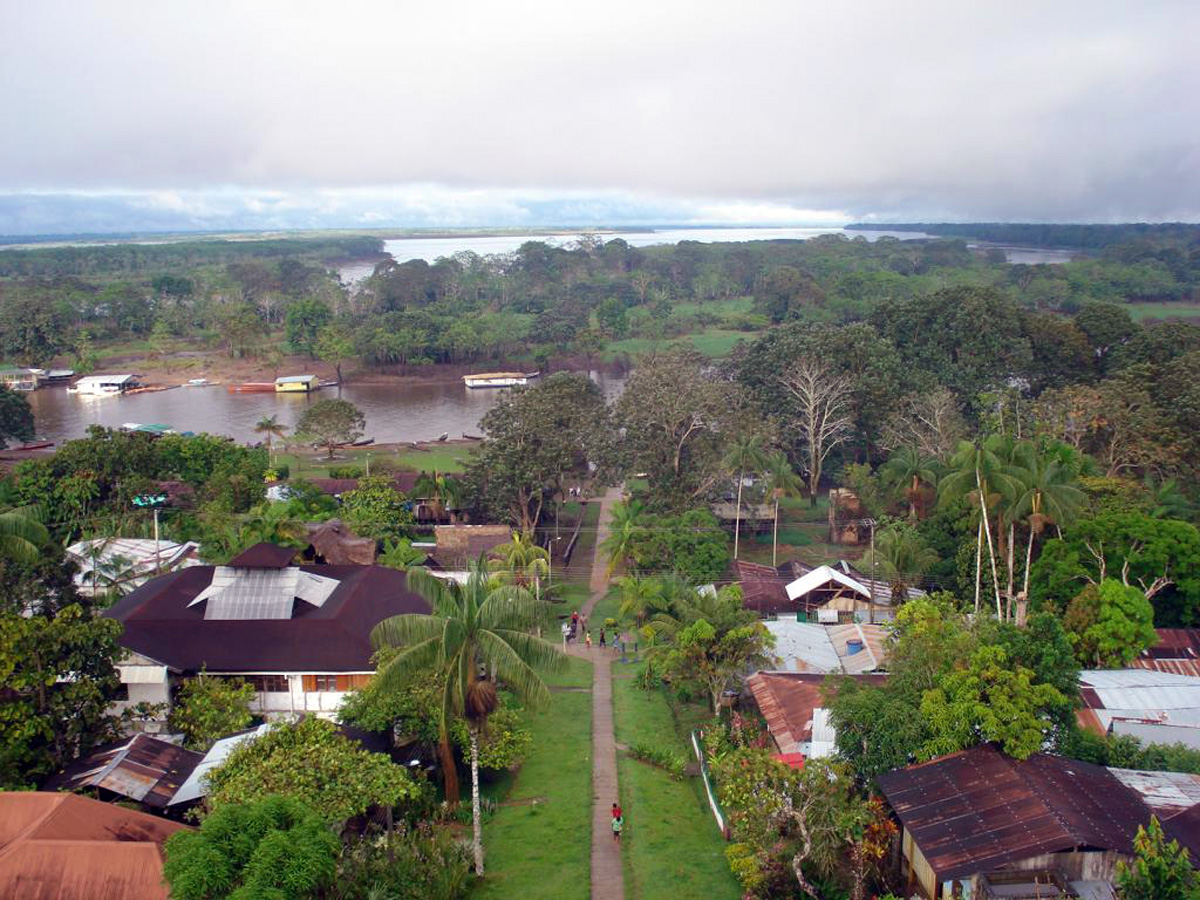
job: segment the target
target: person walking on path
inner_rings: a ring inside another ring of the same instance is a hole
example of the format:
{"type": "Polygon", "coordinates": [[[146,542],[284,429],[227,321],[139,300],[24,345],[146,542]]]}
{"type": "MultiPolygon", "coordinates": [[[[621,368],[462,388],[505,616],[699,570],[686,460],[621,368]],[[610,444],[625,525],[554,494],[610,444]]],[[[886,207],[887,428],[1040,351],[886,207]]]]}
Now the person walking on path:
{"type": "Polygon", "coordinates": [[[614,819],[622,818],[622,809],[618,803],[614,802],[612,805],[611,817],[614,819]]]}
{"type": "Polygon", "coordinates": [[[606,632],[605,628],[602,627],[600,631],[599,644],[601,648],[606,648],[606,638],[605,636],[606,632]]]}
{"type": "Polygon", "coordinates": [[[623,816],[615,816],[612,820],[612,827],[614,842],[619,844],[621,835],[624,825],[624,820],[623,816]]]}
{"type": "Polygon", "coordinates": [[[591,636],[590,631],[585,632],[586,647],[590,651],[592,647],[592,640],[591,636]]]}

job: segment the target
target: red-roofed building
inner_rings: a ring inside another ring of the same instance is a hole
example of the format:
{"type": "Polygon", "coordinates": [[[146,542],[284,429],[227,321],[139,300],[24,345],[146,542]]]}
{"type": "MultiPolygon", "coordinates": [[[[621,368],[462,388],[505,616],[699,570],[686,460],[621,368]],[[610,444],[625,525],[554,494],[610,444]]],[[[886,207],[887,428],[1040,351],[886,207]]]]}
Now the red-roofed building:
{"type": "Polygon", "coordinates": [[[163,880],[163,845],[169,836],[188,826],[73,794],[36,792],[0,792],[0,897],[16,900],[168,900],[168,890],[163,880]]]}

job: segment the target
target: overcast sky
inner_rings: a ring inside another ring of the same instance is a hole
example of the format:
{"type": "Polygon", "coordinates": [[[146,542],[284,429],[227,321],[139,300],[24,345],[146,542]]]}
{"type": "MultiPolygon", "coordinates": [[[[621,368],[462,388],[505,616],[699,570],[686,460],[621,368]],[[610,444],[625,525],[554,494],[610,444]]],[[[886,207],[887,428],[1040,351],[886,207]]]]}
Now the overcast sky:
{"type": "Polygon", "coordinates": [[[328,225],[507,225],[696,222],[814,223],[841,220],[1167,220],[1200,219],[1200,1],[1000,2],[605,0],[598,2],[259,0],[131,3],[120,0],[0,0],[0,103],[6,121],[0,145],[0,233],[328,225]]]}

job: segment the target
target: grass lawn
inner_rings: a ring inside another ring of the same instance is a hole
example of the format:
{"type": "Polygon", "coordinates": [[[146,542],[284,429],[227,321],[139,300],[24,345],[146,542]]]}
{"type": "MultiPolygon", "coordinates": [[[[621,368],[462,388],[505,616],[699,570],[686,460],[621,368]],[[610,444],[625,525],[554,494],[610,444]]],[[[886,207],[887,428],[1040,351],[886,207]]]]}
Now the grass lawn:
{"type": "Polygon", "coordinates": [[[669,346],[688,343],[695,349],[707,356],[715,358],[727,356],[740,340],[752,341],[758,336],[757,332],[731,330],[714,327],[668,340],[659,340],[642,337],[633,337],[609,343],[601,357],[610,361],[620,354],[627,354],[632,357],[644,355],[653,351],[665,351],[669,346]]]}
{"type": "Polygon", "coordinates": [[[465,461],[473,449],[471,444],[453,444],[431,448],[427,452],[408,448],[392,451],[369,447],[361,448],[347,448],[337,451],[337,458],[331,462],[323,458],[324,454],[320,451],[277,454],[278,462],[288,465],[292,477],[327,477],[330,466],[354,466],[365,467],[368,457],[373,467],[383,461],[401,466],[407,469],[458,473],[463,471],[465,461]]]}
{"type": "MultiPolygon", "coordinates": [[[[707,806],[700,779],[692,776],[677,782],[660,769],[618,753],[621,801],[628,823],[622,839],[626,897],[636,900],[692,900],[737,900],[741,895],[740,886],[729,870],[724,854],[725,844],[707,806]]],[[[707,709],[698,705],[680,706],[678,724],[662,690],[642,691],[632,682],[638,666],[613,664],[613,685],[616,737],[619,744],[640,742],[674,750],[691,758],[686,736],[691,727],[707,718],[707,709]]]]}
{"type": "Polygon", "coordinates": [[[1200,319],[1200,304],[1184,302],[1159,302],[1155,303],[1128,303],[1123,305],[1134,321],[1140,321],[1152,318],[1181,318],[1200,319]]]}
{"type": "MultiPolygon", "coordinates": [[[[503,900],[585,900],[590,896],[591,806],[591,691],[553,691],[549,705],[530,714],[533,747],[516,776],[496,786],[509,789],[501,799],[503,804],[485,824],[483,834],[487,860],[487,875],[474,891],[475,897],[503,900]]],[[[572,657],[568,671],[546,679],[552,687],[591,687],[592,664],[572,657]]]]}

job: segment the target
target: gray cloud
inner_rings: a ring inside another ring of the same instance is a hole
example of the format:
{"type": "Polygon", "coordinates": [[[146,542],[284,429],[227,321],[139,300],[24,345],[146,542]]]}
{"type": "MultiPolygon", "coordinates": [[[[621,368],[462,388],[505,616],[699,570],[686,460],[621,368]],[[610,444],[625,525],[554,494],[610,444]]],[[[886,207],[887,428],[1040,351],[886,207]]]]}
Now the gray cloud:
{"type": "Polygon", "coordinates": [[[65,215],[177,223],[175,227],[358,224],[371,212],[384,224],[511,224],[528,215],[576,209],[582,223],[605,214],[652,222],[662,212],[698,220],[714,209],[784,211],[800,222],[822,209],[847,217],[1100,220],[1196,218],[1200,213],[1199,4],[1191,2],[750,2],[614,1],[586,5],[555,2],[327,3],[269,0],[188,3],[46,0],[0,7],[6,51],[0,59],[0,98],[9,125],[0,150],[0,230],[59,230],[65,215]]]}

